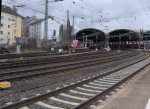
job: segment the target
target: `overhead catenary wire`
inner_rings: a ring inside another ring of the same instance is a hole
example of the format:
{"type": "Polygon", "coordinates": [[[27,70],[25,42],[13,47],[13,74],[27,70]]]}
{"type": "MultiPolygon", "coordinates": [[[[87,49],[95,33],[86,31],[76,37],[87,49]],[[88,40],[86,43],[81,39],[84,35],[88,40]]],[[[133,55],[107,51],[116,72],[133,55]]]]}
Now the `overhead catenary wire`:
{"type": "MultiPolygon", "coordinates": [[[[80,5],[72,0],[72,1],[74,4],[79,5],[79,7],[81,7],[83,9],[87,10],[90,13],[91,20],[89,22],[91,22],[91,25],[94,25],[95,22],[94,21],[96,21],[96,19],[94,18],[93,13],[94,12],[96,13],[99,14],[100,18],[97,18],[97,20],[99,20],[102,26],[102,18],[104,16],[104,14],[106,14],[106,13],[104,13],[96,8],[93,7],[88,5],[87,3],[83,3],[86,4],[87,7],[86,9],[85,6],[80,5]],[[87,8],[89,8],[88,10],[87,8]],[[95,9],[93,10],[93,8],[95,9]],[[94,11],[95,10],[95,11],[94,11]]],[[[82,1],[83,2],[83,1],[82,1]]]]}
{"type": "MultiPolygon", "coordinates": [[[[98,8],[98,11],[96,7],[96,9],[93,9],[93,5],[92,7],[89,3],[84,2],[86,1],[80,0],[81,1],[80,4],[81,2],[85,4],[86,6],[82,6],[82,3],[81,6],[86,10],[88,9],[86,7],[87,5],[89,9],[90,8],[96,11],[93,12],[98,12],[96,13],[100,14],[100,16],[104,16],[102,17],[101,17],[93,19],[94,24],[97,19],[98,19],[101,24],[104,22],[110,21],[108,22],[110,22],[114,20],[118,21],[117,22],[122,19],[123,19],[124,22],[128,22],[128,18],[133,18],[135,21],[138,20],[138,16],[143,16],[141,15],[143,14],[145,15],[148,11],[144,10],[146,11],[144,13],[141,14],[141,13],[137,15],[136,13],[136,15],[126,16],[122,15],[124,16],[112,17],[106,18],[105,15],[101,15],[103,14],[105,13],[103,11],[102,14],[99,13],[100,10],[98,8]]],[[[63,22],[63,24],[66,20],[62,18],[55,16],[54,15],[54,20],[59,21],[56,23],[60,22],[58,23],[63,22]]],[[[30,8],[32,7],[27,7],[27,5],[24,7],[21,8],[27,8],[25,9],[29,8],[28,9],[33,11],[36,12],[43,14],[44,12],[41,13],[41,11],[39,12],[38,10],[32,9],[30,8]]],[[[61,7],[64,9],[64,6],[61,7]]],[[[88,17],[86,20],[88,21],[88,17]]],[[[15,5],[17,5],[16,2],[15,5]]],[[[56,10],[58,9],[57,7],[56,10]]],[[[78,2],[77,4],[79,4],[78,2]]],[[[90,21],[91,23],[91,20],[90,21]]]]}
{"type": "Polygon", "coordinates": [[[143,13],[137,14],[129,16],[118,17],[106,18],[110,21],[114,20],[118,21],[122,19],[134,18],[132,19],[136,20],[138,20],[136,19],[140,16],[144,16],[148,14],[146,13],[150,13],[150,11],[146,11],[143,13]]]}
{"type": "MultiPolygon", "coordinates": [[[[114,20],[118,21],[118,20],[126,18],[129,18],[133,17],[135,21],[136,19],[137,21],[137,17],[141,15],[133,15],[131,16],[125,16],[121,17],[107,18],[108,19],[110,20],[108,21],[114,20]]],[[[99,13],[106,14],[107,14],[109,13],[105,13],[96,8],[82,0],[80,0],[81,2],[85,4],[89,7],[90,7],[99,13]]],[[[141,4],[144,10],[145,10],[145,7],[141,4]]],[[[102,21],[105,22],[105,20],[101,20],[102,23],[102,21]]],[[[106,18],[102,18],[105,19],[106,19],[106,18]]],[[[126,19],[125,21],[127,21],[126,19]]],[[[139,1],[140,0],[138,0],[138,1],[139,1]]],[[[84,9],[85,9],[85,8],[84,7],[84,9]]]]}
{"type": "MultiPolygon", "coordinates": [[[[138,0],[138,1],[144,12],[147,12],[147,8],[148,10],[149,11],[150,11],[147,6],[146,8],[140,0],[138,0]]],[[[149,16],[146,14],[145,14],[147,17],[149,20],[149,16]]]]}
{"type": "MultiPolygon", "coordinates": [[[[145,13],[140,14],[142,13],[128,16],[112,17],[106,18],[107,17],[103,18],[105,17],[101,18],[103,17],[98,18],[100,23],[102,24],[100,25],[103,25],[102,22],[110,22],[116,20],[117,22],[121,20],[124,22],[126,22],[130,21],[131,19],[129,21],[129,18],[132,18],[133,20],[131,21],[135,21],[138,20],[138,16],[143,16],[143,14],[146,15],[144,14],[148,12],[143,12],[145,13]]],[[[90,4],[85,3],[88,7],[89,5],[90,4]]],[[[95,11],[98,11],[96,8],[95,11]]],[[[83,0],[80,1],[85,2],[83,0]]],[[[101,14],[101,16],[105,16],[103,15],[101,14]]],[[[92,9],[93,7],[90,6],[92,9]]],[[[86,9],[85,6],[84,9],[86,9]]],[[[82,7],[83,7],[83,6],[82,5],[82,7]]],[[[94,7],[94,8],[95,8],[96,7],[94,7]]],[[[93,20],[93,22],[94,22],[94,21],[93,20]]]]}
{"type": "MultiPolygon", "coordinates": [[[[34,9],[31,8],[26,6],[27,5],[20,4],[16,4],[9,2],[2,1],[5,3],[10,4],[14,6],[23,6],[21,8],[27,9],[41,14],[46,14],[44,12],[34,9]]],[[[50,16],[48,17],[60,24],[61,23],[57,20],[55,19],[63,20],[61,21],[65,21],[67,20],[54,16],[49,14],[48,16],[50,16]]]]}
{"type": "Polygon", "coordinates": [[[103,12],[93,6],[90,5],[82,0],[80,1],[82,2],[93,9],[100,13],[101,13],[103,12]]]}
{"type": "MultiPolygon", "coordinates": [[[[122,19],[132,18],[136,21],[139,16],[147,16],[149,18],[148,14],[149,16],[148,12],[149,14],[150,10],[147,10],[146,8],[140,0],[137,1],[142,8],[144,12],[139,14],[132,15],[128,16],[124,16],[120,17],[109,18],[109,20],[114,20],[118,21],[122,19]]],[[[127,20],[126,19],[126,21],[127,21],[127,20]]]]}

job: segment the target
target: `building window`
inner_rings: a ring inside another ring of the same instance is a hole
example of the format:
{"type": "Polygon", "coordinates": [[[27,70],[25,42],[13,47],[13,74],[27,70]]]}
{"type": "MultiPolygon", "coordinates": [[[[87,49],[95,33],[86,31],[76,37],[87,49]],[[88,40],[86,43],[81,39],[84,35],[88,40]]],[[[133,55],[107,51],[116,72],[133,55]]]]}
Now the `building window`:
{"type": "Polygon", "coordinates": [[[9,21],[12,21],[11,18],[8,18],[9,21]]]}
{"type": "Polygon", "coordinates": [[[8,32],[8,35],[10,35],[10,32],[8,32]]]}
{"type": "Polygon", "coordinates": [[[3,31],[0,31],[0,34],[3,34],[3,31]]]}
{"type": "Polygon", "coordinates": [[[17,22],[17,15],[15,19],[17,22]]]}
{"type": "Polygon", "coordinates": [[[4,18],[4,16],[1,16],[1,20],[5,19],[4,18]]]}
{"type": "Polygon", "coordinates": [[[10,28],[10,25],[8,25],[8,28],[10,28]]]}
{"type": "Polygon", "coordinates": [[[14,27],[17,27],[17,23],[16,24],[15,22],[14,27]]]}
{"type": "Polygon", "coordinates": [[[15,35],[14,37],[14,41],[16,41],[17,37],[15,35]]]}
{"type": "Polygon", "coordinates": [[[3,27],[3,24],[0,24],[1,27],[3,27]]]}
{"type": "Polygon", "coordinates": [[[0,39],[0,42],[3,43],[3,40],[5,39],[0,39]]]}
{"type": "Polygon", "coordinates": [[[14,34],[16,34],[16,32],[18,31],[14,30],[14,34]]]}

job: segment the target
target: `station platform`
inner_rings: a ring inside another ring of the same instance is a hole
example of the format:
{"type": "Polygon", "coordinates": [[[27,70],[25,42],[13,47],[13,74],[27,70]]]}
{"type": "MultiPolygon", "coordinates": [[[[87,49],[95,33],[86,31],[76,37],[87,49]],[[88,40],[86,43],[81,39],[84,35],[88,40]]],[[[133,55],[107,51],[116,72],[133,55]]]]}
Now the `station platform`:
{"type": "Polygon", "coordinates": [[[113,95],[109,97],[104,101],[97,105],[94,109],[150,109],[150,64],[149,66],[142,70],[134,79],[127,82],[125,86],[124,86],[117,92],[113,95]]]}

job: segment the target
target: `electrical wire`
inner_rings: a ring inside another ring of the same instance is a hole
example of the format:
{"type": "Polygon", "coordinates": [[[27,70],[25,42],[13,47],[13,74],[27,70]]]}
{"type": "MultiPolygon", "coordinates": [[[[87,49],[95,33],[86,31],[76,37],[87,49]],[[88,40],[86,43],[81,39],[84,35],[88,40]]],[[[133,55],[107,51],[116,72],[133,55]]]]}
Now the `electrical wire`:
{"type": "MultiPolygon", "coordinates": [[[[138,0],[138,1],[144,12],[146,12],[146,10],[147,8],[149,12],[150,10],[148,8],[144,7],[144,6],[141,2],[140,0],[138,0]]],[[[146,14],[145,14],[147,17],[149,20],[149,16],[146,14]]]]}
{"type": "MultiPolygon", "coordinates": [[[[110,21],[108,22],[115,20],[118,22],[119,20],[124,19],[132,18],[132,16],[135,21],[136,21],[138,16],[142,16],[142,14],[140,14],[138,15],[125,16],[119,17],[112,17],[106,18],[101,15],[103,17],[97,18],[97,21],[99,19],[101,24],[103,23],[101,22],[105,22],[110,21]]],[[[96,8],[83,1],[80,1],[83,3],[87,5],[88,7],[89,9],[89,7],[95,10],[95,12],[101,13],[99,12],[103,13],[103,12],[96,8]]],[[[44,12],[33,9],[32,10],[29,6],[28,8],[27,5],[23,5],[25,6],[21,8],[29,9],[29,10],[43,14],[46,14],[44,12]]],[[[54,19],[57,23],[60,22],[56,20],[60,20],[62,22],[66,22],[66,20],[59,17],[50,15],[53,19],[54,17],[54,19]]],[[[139,0],[138,0],[140,5],[141,5],[142,9],[143,7],[144,13],[143,14],[146,15],[148,15],[145,13],[147,13],[144,6],[143,6],[139,0]]],[[[81,16],[75,15],[74,15],[70,13],[72,16],[76,16],[77,18],[81,18],[81,16]]],[[[7,2],[8,4],[11,4],[16,6],[16,2],[15,4],[7,2]]],[[[86,11],[86,8],[81,5],[79,6],[83,7],[86,11]]],[[[65,8],[61,5],[63,4],[60,5],[63,7],[60,7],[64,9],[65,8]]],[[[96,19],[95,20],[93,18],[93,24],[96,19]]],[[[7,3],[5,1],[1,1],[3,2],[7,3]]],[[[126,22],[129,20],[124,20],[126,22]]],[[[88,22],[88,19],[84,19],[87,20],[88,22]]],[[[79,4],[77,3],[76,3],[77,5],[79,4]]],[[[22,3],[21,5],[23,6],[22,3]]],[[[58,9],[57,7],[56,9],[58,9]]],[[[61,10],[62,12],[62,9],[61,10]]]]}
{"type": "MultiPolygon", "coordinates": [[[[37,10],[31,8],[21,4],[16,4],[9,2],[2,1],[5,3],[6,3],[16,6],[23,6],[21,8],[27,9],[41,14],[46,14],[44,12],[37,10]]],[[[56,21],[56,22],[60,24],[59,21],[55,20],[58,19],[63,21],[67,21],[66,20],[55,16],[49,14],[49,18],[51,18],[51,19],[56,21]]]]}
{"type": "Polygon", "coordinates": [[[95,10],[99,13],[101,13],[103,12],[93,6],[90,5],[82,0],[80,1],[82,2],[88,6],[89,7],[90,7],[95,10]]]}
{"type": "MultiPolygon", "coordinates": [[[[108,18],[106,19],[113,20],[117,20],[117,21],[121,19],[126,18],[134,17],[135,21],[137,17],[141,15],[134,15],[132,16],[126,16],[120,17],[108,18]]],[[[99,13],[107,14],[109,13],[105,13],[94,7],[90,5],[82,0],[80,1],[85,4],[89,7],[90,7],[95,10],[99,13]]],[[[145,9],[145,8],[140,2],[140,6],[141,4],[144,11],[145,9]]],[[[141,2],[139,0],[137,1],[141,2]]],[[[126,19],[125,21],[127,21],[126,19]]],[[[85,8],[84,7],[84,9],[85,9],[85,8]]],[[[104,17],[104,19],[105,19],[105,18],[104,17]]],[[[102,21],[102,20],[101,19],[101,21],[102,21]]]]}

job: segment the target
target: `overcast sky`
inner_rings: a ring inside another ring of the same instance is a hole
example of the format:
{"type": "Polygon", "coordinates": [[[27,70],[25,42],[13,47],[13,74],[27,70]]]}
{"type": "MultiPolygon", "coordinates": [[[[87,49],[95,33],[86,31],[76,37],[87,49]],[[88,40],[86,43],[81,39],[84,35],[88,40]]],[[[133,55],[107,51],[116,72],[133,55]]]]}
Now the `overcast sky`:
{"type": "MultiPolygon", "coordinates": [[[[73,14],[75,17],[75,30],[77,31],[81,29],[90,27],[92,28],[96,28],[106,32],[113,31],[111,30],[123,28],[127,29],[138,30],[142,28],[145,30],[150,30],[150,0],[63,0],[65,1],[57,2],[50,2],[48,6],[49,6],[49,15],[52,15],[59,18],[55,18],[59,23],[55,21],[51,21],[51,23],[49,26],[49,31],[51,31],[55,29],[58,30],[58,28],[61,23],[63,24],[67,23],[61,19],[67,20],[67,16],[66,13],[68,9],[70,13],[70,20],[72,25],[72,20],[73,14]],[[83,17],[86,19],[81,19],[81,17],[83,17]],[[74,1],[75,3],[72,2],[74,1]]],[[[38,17],[39,18],[44,18],[44,14],[40,14],[45,12],[44,11],[44,1],[46,0],[3,0],[3,4],[9,4],[5,2],[11,2],[17,5],[18,5],[22,4],[26,6],[23,8],[18,8],[18,11],[21,15],[26,16],[30,16],[34,15],[38,17]],[[36,11],[31,11],[31,10],[35,10],[36,11]]],[[[51,1],[53,0],[48,0],[51,1]]],[[[11,6],[13,5],[8,5],[11,6]]]]}

